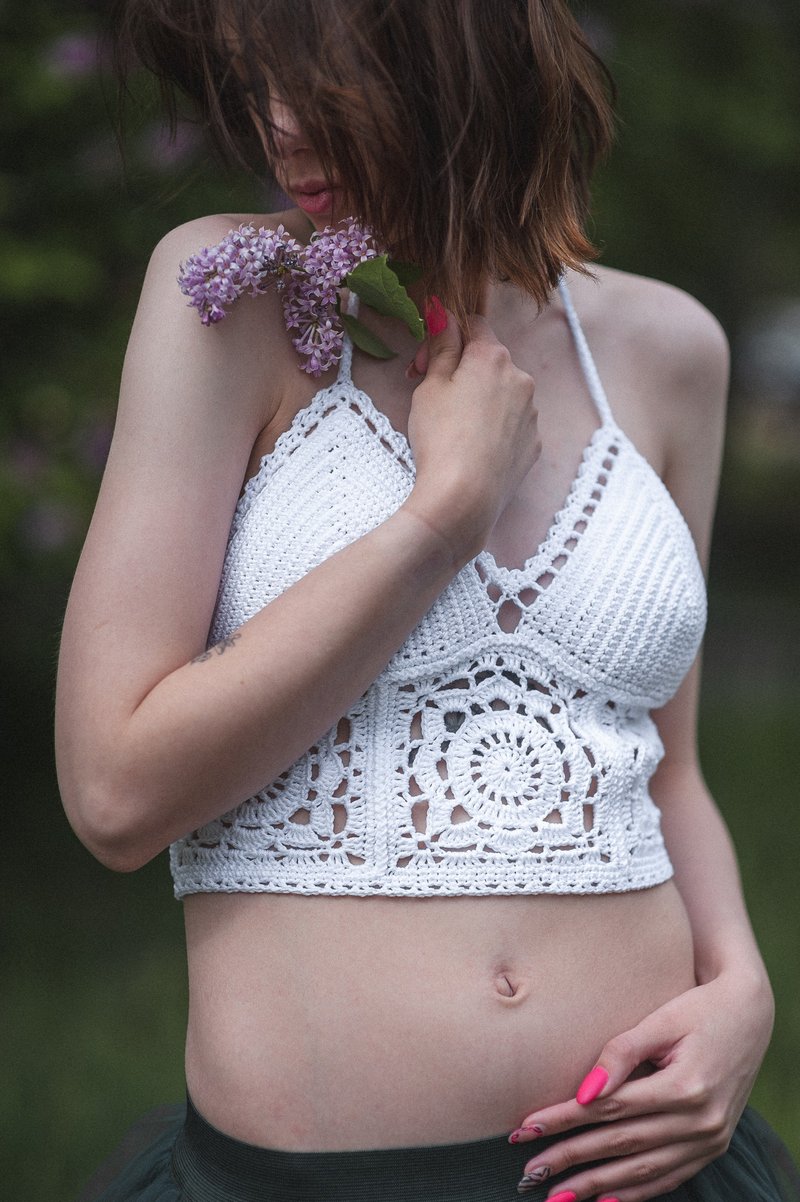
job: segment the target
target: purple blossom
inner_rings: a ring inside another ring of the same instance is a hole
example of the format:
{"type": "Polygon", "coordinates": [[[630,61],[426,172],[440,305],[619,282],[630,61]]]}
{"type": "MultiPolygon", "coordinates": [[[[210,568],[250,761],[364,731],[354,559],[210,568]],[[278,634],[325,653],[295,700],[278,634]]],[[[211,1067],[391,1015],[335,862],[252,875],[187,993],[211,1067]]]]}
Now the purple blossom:
{"type": "Polygon", "coordinates": [[[92,33],[75,31],[63,34],[50,44],[44,55],[44,62],[52,74],[61,78],[85,76],[95,70],[100,60],[100,49],[97,36],[92,33]]]}
{"type": "Polygon", "coordinates": [[[189,160],[199,147],[202,139],[198,127],[186,121],[178,121],[173,136],[165,125],[153,125],[144,134],[141,140],[141,146],[145,156],[153,167],[159,170],[169,170],[189,160]]]}
{"type": "Polygon", "coordinates": [[[225,308],[246,292],[255,295],[266,290],[275,277],[280,285],[282,274],[293,268],[303,247],[280,226],[274,231],[261,228],[257,231],[252,225],[243,225],[231,232],[216,246],[204,248],[181,266],[178,280],[181,290],[189,299],[189,305],[198,308],[204,326],[225,318],[225,308]]]}
{"type": "Polygon", "coordinates": [[[259,295],[273,283],[281,293],[287,331],[297,331],[292,338],[293,347],[307,360],[300,368],[317,377],[341,358],[344,333],[337,307],[338,291],[350,271],[360,262],[378,255],[371,230],[349,218],[338,227],[329,227],[313,236],[306,247],[288,234],[282,224],[275,230],[244,225],[226,235],[216,246],[205,248],[181,265],[178,282],[190,305],[198,309],[204,326],[215,323],[226,317],[226,309],[242,294],[259,295]]]}

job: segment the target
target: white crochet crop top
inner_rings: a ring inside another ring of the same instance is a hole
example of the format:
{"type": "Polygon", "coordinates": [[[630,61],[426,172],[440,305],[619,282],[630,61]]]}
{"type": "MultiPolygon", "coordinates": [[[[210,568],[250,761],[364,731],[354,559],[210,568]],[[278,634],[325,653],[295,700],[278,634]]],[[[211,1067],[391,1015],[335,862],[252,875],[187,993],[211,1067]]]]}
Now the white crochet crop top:
{"type": "MultiPolygon", "coordinates": [[[[295,763],[253,797],[171,845],[175,896],[211,891],[403,896],[618,892],[653,886],[673,875],[648,783],[664,751],[649,711],[672,697],[696,655],[705,624],[706,589],[690,532],[662,481],[615,422],[565,284],[559,288],[584,374],[600,418],[564,504],[542,544],[520,569],[500,566],[486,550],[460,570],[359,701],[295,763]],[[512,632],[500,628],[500,610],[518,619],[512,632]]],[[[326,558],[375,527],[397,509],[411,490],[415,468],[408,443],[350,378],[352,345],[347,341],[336,383],[320,391],[295,419],[247,485],[233,518],[209,643],[220,641],[326,558]]]]}

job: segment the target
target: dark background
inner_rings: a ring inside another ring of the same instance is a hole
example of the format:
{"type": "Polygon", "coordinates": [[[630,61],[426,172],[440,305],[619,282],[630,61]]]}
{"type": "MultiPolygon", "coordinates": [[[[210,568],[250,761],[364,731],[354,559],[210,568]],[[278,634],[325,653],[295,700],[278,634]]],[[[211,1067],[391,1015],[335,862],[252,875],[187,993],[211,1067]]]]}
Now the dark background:
{"type": "MultiPolygon", "coordinates": [[[[185,988],[180,907],[174,903],[164,856],[132,876],[115,876],[94,862],[73,836],[60,810],[52,759],[52,693],[61,615],[108,447],[122,356],[149,252],[165,231],[182,221],[209,212],[270,211],[267,184],[225,174],[207,157],[199,129],[184,121],[171,145],[147,96],[130,133],[127,172],[123,175],[108,112],[112,88],[97,67],[96,34],[106,6],[41,0],[0,4],[3,102],[0,106],[0,288],[1,324],[0,592],[4,636],[0,642],[2,769],[6,847],[2,1015],[6,1041],[0,1100],[8,1196],[35,1202],[68,1200],[128,1123],[152,1103],[181,1098],[185,988]]],[[[748,901],[778,997],[777,1031],[753,1099],[800,1157],[800,1032],[796,873],[798,856],[798,546],[800,527],[800,7],[791,0],[600,0],[576,8],[619,81],[621,118],[617,153],[597,182],[594,232],[608,264],[671,281],[698,296],[722,320],[733,344],[734,374],[730,429],[712,565],[701,740],[705,771],[738,842],[748,901]]]]}

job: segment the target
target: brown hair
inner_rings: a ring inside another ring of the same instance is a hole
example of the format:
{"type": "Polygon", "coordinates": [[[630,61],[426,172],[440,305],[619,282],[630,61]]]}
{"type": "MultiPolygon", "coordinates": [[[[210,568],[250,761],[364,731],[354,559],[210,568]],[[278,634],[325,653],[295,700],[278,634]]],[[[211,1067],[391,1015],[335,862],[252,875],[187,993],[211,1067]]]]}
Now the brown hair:
{"type": "Polygon", "coordinates": [[[278,154],[269,118],[267,83],[293,111],[327,175],[338,177],[355,215],[375,228],[397,258],[422,267],[427,287],[462,319],[476,304],[482,275],[507,279],[544,305],[565,265],[581,270],[596,254],[584,231],[591,173],[611,142],[613,83],[563,0],[119,0],[114,18],[115,60],[123,88],[131,65],[138,60],[158,78],[170,123],[174,128],[177,94],[187,94],[226,160],[264,170],[264,150],[250,113],[263,124],[269,157],[278,154]]]}

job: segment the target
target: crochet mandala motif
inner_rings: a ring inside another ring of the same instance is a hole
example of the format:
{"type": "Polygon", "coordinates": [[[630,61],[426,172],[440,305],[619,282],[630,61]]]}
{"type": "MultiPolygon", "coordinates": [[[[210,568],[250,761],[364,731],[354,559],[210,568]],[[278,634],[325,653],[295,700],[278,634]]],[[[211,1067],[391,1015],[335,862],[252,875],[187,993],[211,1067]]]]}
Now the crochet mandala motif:
{"type": "MultiPolygon", "coordinates": [[[[177,897],[199,890],[398,895],[530,893],[605,893],[647,887],[668,879],[672,871],[647,785],[664,751],[649,712],[671,698],[696,655],[705,622],[705,586],[690,533],[663,483],[613,420],[564,286],[564,304],[602,422],[585,450],[577,476],[543,543],[520,569],[504,567],[485,551],[460,571],[356,705],[290,768],[241,806],[173,844],[170,855],[177,897]]],[[[351,382],[349,346],[337,381],[302,411],[248,484],[234,516],[210,640],[225,636],[330,555],[385,520],[406,499],[415,469],[407,441],[351,382]]]]}

